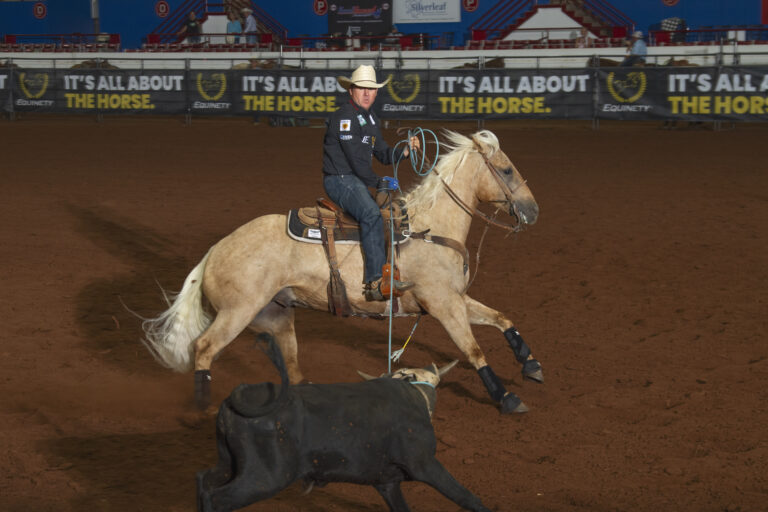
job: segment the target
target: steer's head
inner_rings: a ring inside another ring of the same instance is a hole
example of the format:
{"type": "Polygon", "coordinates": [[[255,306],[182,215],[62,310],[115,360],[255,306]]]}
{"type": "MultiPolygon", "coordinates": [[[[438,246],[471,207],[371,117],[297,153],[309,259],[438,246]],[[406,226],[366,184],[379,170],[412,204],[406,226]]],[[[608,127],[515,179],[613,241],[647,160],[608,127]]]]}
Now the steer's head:
{"type": "MultiPolygon", "coordinates": [[[[455,360],[450,363],[440,368],[433,363],[423,368],[406,368],[398,370],[390,374],[382,374],[379,378],[389,378],[408,381],[414,383],[426,383],[436,387],[439,383],[442,377],[457,364],[458,360],[455,360]]],[[[358,370],[358,374],[366,380],[372,380],[377,378],[358,370]]]]}

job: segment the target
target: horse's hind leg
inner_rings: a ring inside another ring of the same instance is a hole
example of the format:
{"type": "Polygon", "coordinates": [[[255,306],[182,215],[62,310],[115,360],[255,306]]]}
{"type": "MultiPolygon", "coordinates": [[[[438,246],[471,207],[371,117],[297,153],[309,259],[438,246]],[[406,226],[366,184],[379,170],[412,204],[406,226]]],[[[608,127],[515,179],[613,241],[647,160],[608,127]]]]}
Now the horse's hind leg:
{"type": "Polygon", "coordinates": [[[218,312],[213,322],[195,342],[195,401],[198,409],[206,409],[210,404],[210,383],[211,379],[210,368],[213,360],[218,353],[225,347],[241,332],[245,329],[256,313],[251,307],[232,309],[223,309],[218,312]]]}
{"type": "Polygon", "coordinates": [[[297,384],[304,379],[298,363],[297,340],[294,325],[294,309],[290,307],[285,307],[275,302],[271,302],[263,308],[248,327],[256,332],[269,332],[274,336],[281,351],[291,384],[297,384]]]}
{"type": "Polygon", "coordinates": [[[467,309],[470,324],[477,325],[486,325],[495,327],[502,331],[510,347],[513,351],[518,362],[522,364],[522,371],[523,377],[539,383],[543,382],[543,375],[540,363],[534,358],[529,347],[523,340],[519,333],[508,318],[498,311],[488,307],[466,295],[465,294],[464,299],[467,309]]]}

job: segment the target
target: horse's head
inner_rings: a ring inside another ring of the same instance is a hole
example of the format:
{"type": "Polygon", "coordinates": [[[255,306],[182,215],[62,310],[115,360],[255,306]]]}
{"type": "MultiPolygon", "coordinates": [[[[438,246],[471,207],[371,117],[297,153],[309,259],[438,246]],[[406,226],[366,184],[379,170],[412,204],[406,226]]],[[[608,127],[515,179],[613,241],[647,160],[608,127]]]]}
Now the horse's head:
{"type": "Polygon", "coordinates": [[[498,139],[492,132],[485,130],[473,134],[471,138],[483,160],[482,166],[486,171],[480,170],[478,178],[477,196],[480,201],[494,203],[498,205],[505,205],[509,214],[517,218],[520,224],[534,224],[538,218],[539,208],[527,184],[506,154],[500,149],[498,139]]]}

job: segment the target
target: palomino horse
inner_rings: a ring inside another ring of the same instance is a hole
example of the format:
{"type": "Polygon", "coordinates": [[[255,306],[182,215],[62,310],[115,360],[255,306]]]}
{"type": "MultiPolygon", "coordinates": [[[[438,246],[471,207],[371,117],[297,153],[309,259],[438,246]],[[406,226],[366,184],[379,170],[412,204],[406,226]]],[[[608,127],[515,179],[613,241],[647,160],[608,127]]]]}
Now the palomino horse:
{"type": "MultiPolygon", "coordinates": [[[[145,343],[159,362],[177,371],[195,370],[195,396],[198,407],[208,407],[210,399],[210,367],[216,355],[247,327],[273,333],[284,356],[291,384],[300,382],[303,378],[298,362],[293,307],[298,306],[327,311],[329,306],[326,292],[329,279],[328,261],[321,245],[299,242],[287,236],[285,215],[266,215],[250,221],[214,245],[189,275],[167,311],[156,318],[144,320],[145,343]],[[203,305],[203,294],[215,313],[203,305]]],[[[429,230],[428,234],[413,238],[401,247],[398,262],[401,278],[416,284],[400,298],[399,315],[414,315],[425,312],[436,318],[477,371],[493,400],[500,404],[502,412],[524,412],[528,409],[514,393],[508,392],[488,364],[471,331],[470,324],[495,326],[503,333],[522,368],[523,376],[540,383],[543,379],[541,368],[509,318],[464,294],[469,282],[464,246],[478,202],[503,204],[517,220],[517,227],[536,222],[538,207],[528,187],[510,160],[500,149],[498,139],[492,132],[484,130],[467,137],[454,132],[446,132],[448,152],[441,156],[434,171],[405,197],[412,234],[429,230]],[[440,238],[453,240],[452,247],[436,243],[440,238]]],[[[363,257],[357,244],[336,246],[340,272],[347,283],[362,283],[363,257]]],[[[361,294],[351,292],[348,297],[354,314],[363,316],[387,315],[386,302],[366,302],[361,294]]]]}

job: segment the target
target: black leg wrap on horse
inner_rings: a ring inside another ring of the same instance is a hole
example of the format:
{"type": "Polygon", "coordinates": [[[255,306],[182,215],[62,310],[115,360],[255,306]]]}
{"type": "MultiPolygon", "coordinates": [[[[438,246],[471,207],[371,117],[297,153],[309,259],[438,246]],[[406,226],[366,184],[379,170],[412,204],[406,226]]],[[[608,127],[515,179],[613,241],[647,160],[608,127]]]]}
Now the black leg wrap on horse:
{"type": "Polygon", "coordinates": [[[500,402],[504,397],[506,390],[504,386],[496,374],[495,374],[490,366],[484,366],[478,370],[478,373],[492,399],[496,402],[500,402]]]}
{"type": "Polygon", "coordinates": [[[501,413],[506,414],[527,412],[528,408],[524,405],[521,399],[513,392],[508,392],[503,398],[501,402],[501,413]]]}
{"type": "Polygon", "coordinates": [[[511,327],[504,332],[504,335],[513,351],[518,362],[525,363],[528,357],[531,353],[530,349],[524,341],[515,327],[511,327]]]}
{"type": "Polygon", "coordinates": [[[196,406],[200,409],[206,409],[210,404],[211,398],[210,387],[211,375],[209,370],[196,370],[194,374],[194,389],[196,406]]]}
{"type": "Polygon", "coordinates": [[[540,363],[535,359],[525,360],[525,362],[523,365],[522,372],[524,376],[530,375],[535,373],[541,371],[542,368],[540,363]]]}

